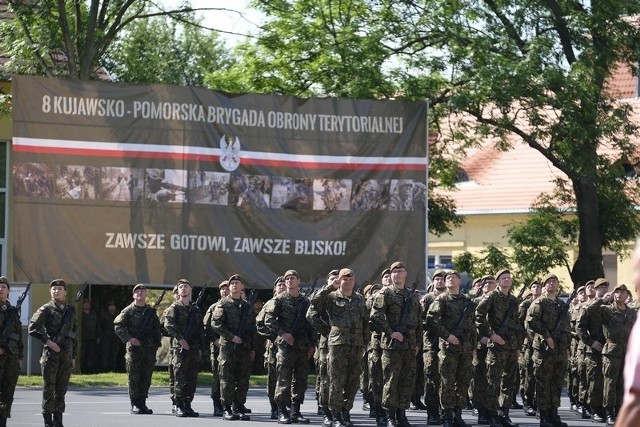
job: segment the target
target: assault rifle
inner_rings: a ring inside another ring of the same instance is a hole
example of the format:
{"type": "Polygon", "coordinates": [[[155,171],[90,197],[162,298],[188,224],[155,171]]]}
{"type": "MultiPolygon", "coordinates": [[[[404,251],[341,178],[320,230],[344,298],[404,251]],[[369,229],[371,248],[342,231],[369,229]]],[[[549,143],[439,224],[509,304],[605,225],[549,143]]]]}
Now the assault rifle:
{"type": "Polygon", "coordinates": [[[311,286],[306,288],[304,292],[299,295],[303,297],[303,301],[299,304],[297,309],[296,316],[293,320],[291,324],[289,329],[289,333],[293,335],[297,330],[302,319],[306,319],[306,313],[309,307],[310,302],[309,298],[314,291],[317,284],[318,279],[316,279],[311,286]]]}
{"type": "MultiPolygon", "coordinates": [[[[203,287],[195,301],[190,305],[186,324],[185,329],[182,334],[183,338],[190,344],[193,344],[189,340],[191,336],[193,329],[195,323],[193,318],[199,310],[199,306],[201,302],[204,295],[205,291],[208,286],[208,283],[205,283],[204,287],[203,287]]],[[[185,350],[182,347],[180,350],[181,351],[185,350]]],[[[199,323],[197,326],[201,326],[199,323]]]]}
{"type": "Polygon", "coordinates": [[[6,317],[1,331],[0,332],[0,347],[6,349],[8,352],[8,341],[12,340],[15,341],[20,341],[20,336],[12,331],[12,327],[14,324],[14,322],[20,318],[21,310],[21,306],[29,291],[31,286],[31,282],[28,282],[25,290],[18,299],[15,306],[11,307],[9,312],[6,317]]]}
{"type": "MultiPolygon", "coordinates": [[[[474,303],[470,298],[465,305],[453,329],[449,332],[453,335],[457,337],[459,341],[463,342],[463,326],[464,320],[466,316],[470,309],[474,306],[474,303]]],[[[450,344],[447,342],[446,344],[448,349],[450,344]]]]}
{"type": "MultiPolygon", "coordinates": [[[[550,336],[554,341],[554,347],[557,343],[557,339],[559,334],[562,321],[567,314],[573,300],[577,295],[577,290],[574,290],[565,304],[561,308],[559,312],[556,320],[553,327],[550,332],[550,336]]],[[[553,353],[554,349],[549,348],[547,343],[544,341],[544,350],[553,353]]]]}
{"type": "Polygon", "coordinates": [[[87,290],[89,286],[89,282],[85,282],[83,287],[76,295],[75,303],[76,302],[80,301],[80,299],[84,299],[86,295],[87,290]]]}
{"type": "MultiPolygon", "coordinates": [[[[417,287],[419,283],[421,273],[419,270],[414,281],[409,289],[406,289],[403,300],[403,304],[401,312],[400,319],[397,327],[397,331],[402,333],[405,338],[408,332],[407,323],[408,322],[414,295],[416,291],[417,287]]],[[[393,348],[397,348],[401,346],[401,342],[393,338],[391,344],[393,348]]]]}
{"type": "Polygon", "coordinates": [[[166,293],[167,289],[165,288],[160,295],[156,300],[154,306],[146,308],[143,314],[143,320],[137,334],[136,333],[136,337],[140,342],[146,337],[147,331],[151,322],[152,316],[154,316],[158,308],[166,293]]]}
{"type": "Polygon", "coordinates": [[[513,323],[510,318],[522,297],[527,287],[523,285],[515,299],[509,301],[509,305],[501,322],[497,329],[495,331],[496,334],[502,337],[509,334],[509,330],[518,328],[513,323]]]}
{"type": "MultiPolygon", "coordinates": [[[[250,291],[246,301],[242,304],[239,323],[237,328],[234,332],[234,335],[239,337],[244,340],[246,333],[246,325],[250,315],[249,313],[257,299],[258,293],[255,288],[250,291]]],[[[237,349],[239,345],[234,343],[234,349],[237,349]]],[[[257,281],[254,285],[257,285],[257,281]]]]}

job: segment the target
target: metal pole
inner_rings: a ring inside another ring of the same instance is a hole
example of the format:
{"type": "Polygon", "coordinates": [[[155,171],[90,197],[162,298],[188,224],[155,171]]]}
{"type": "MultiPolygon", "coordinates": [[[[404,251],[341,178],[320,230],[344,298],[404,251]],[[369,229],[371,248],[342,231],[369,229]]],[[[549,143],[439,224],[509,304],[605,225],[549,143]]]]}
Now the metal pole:
{"type": "Polygon", "coordinates": [[[429,150],[429,134],[430,136],[429,126],[430,110],[429,112],[430,103],[428,99],[426,101],[426,160],[425,183],[425,189],[426,193],[425,202],[426,209],[425,210],[425,246],[424,251],[425,255],[424,262],[424,276],[425,290],[426,290],[428,275],[428,253],[429,231],[429,223],[428,219],[429,205],[429,150]]]}

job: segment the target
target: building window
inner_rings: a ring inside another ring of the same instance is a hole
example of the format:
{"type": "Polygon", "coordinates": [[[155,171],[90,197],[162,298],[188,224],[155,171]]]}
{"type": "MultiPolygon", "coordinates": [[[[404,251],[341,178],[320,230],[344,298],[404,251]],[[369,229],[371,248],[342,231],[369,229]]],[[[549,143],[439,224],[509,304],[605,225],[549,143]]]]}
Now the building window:
{"type": "Polygon", "coordinates": [[[452,259],[452,255],[428,255],[428,269],[445,268],[453,268],[452,259]]]}

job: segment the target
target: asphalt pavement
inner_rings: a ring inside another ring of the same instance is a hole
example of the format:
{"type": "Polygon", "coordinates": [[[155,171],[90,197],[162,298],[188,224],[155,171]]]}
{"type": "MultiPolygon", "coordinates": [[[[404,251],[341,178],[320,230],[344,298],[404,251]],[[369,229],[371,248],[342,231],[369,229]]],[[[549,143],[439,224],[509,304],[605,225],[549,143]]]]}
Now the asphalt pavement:
{"type": "MultiPolygon", "coordinates": [[[[206,426],[227,424],[239,427],[246,427],[271,424],[276,425],[276,421],[270,419],[270,408],[265,388],[252,388],[249,393],[246,406],[252,410],[250,421],[225,421],[212,415],[213,408],[209,389],[201,387],[197,391],[192,407],[201,414],[199,418],[177,418],[171,414],[171,405],[167,387],[152,388],[147,404],[155,413],[151,415],[132,415],[126,388],[113,387],[109,388],[81,388],[69,390],[66,397],[66,411],[64,415],[64,427],[123,427],[127,426],[144,427],[153,427],[206,426]]],[[[29,427],[43,425],[41,410],[41,388],[17,388],[12,410],[12,417],[8,421],[9,426],[29,427]]],[[[368,413],[362,410],[362,396],[358,394],[354,408],[351,413],[355,427],[375,427],[375,420],[368,418],[368,413]]],[[[606,426],[581,419],[569,411],[569,401],[565,395],[559,412],[563,420],[571,426],[606,426]]],[[[308,389],[305,402],[301,408],[303,415],[311,419],[311,425],[321,426],[321,417],[316,414],[317,409],[312,389],[308,389]]],[[[539,426],[539,421],[532,417],[527,417],[519,410],[511,410],[511,419],[522,427],[539,426]]],[[[426,411],[407,411],[408,417],[412,425],[416,427],[426,426],[426,411]]],[[[463,411],[463,419],[470,425],[477,425],[477,420],[472,416],[470,411],[463,411]]]]}

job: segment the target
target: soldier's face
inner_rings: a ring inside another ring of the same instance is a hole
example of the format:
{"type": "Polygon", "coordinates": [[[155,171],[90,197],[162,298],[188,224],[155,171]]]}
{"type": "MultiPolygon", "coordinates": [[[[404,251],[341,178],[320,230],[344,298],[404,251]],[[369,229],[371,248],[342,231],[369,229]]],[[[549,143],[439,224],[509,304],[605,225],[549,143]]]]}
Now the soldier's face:
{"type": "Polygon", "coordinates": [[[290,295],[295,296],[297,296],[299,292],[300,278],[295,275],[291,274],[285,277],[285,283],[288,291],[290,295]]]}
{"type": "Polygon", "coordinates": [[[586,293],[583,291],[579,292],[578,292],[577,296],[577,300],[580,302],[584,302],[586,299],[586,293]]]}
{"type": "Polygon", "coordinates": [[[221,298],[222,298],[226,297],[230,295],[230,291],[229,286],[224,286],[219,290],[220,292],[221,298]]]}
{"type": "Polygon", "coordinates": [[[508,293],[512,285],[512,276],[508,273],[501,275],[498,280],[498,286],[500,289],[500,291],[504,293],[508,293]]]}
{"type": "Polygon", "coordinates": [[[142,289],[140,288],[135,291],[133,295],[134,297],[134,301],[137,303],[142,303],[144,304],[146,300],[147,294],[148,293],[146,289],[142,289]]]}
{"type": "Polygon", "coordinates": [[[548,292],[550,292],[554,293],[558,291],[559,286],[559,282],[556,278],[551,278],[546,281],[544,286],[548,292]]]}
{"type": "Polygon", "coordinates": [[[353,290],[355,279],[353,275],[348,275],[350,276],[341,276],[339,280],[340,280],[340,290],[344,293],[351,293],[353,290]]]}
{"type": "Polygon", "coordinates": [[[534,295],[536,297],[541,295],[542,288],[540,284],[536,283],[535,282],[530,288],[532,295],[534,295]]]}
{"type": "Polygon", "coordinates": [[[628,296],[628,295],[627,291],[620,289],[619,289],[614,292],[613,296],[615,303],[621,305],[626,303],[628,296]]]}
{"type": "Polygon", "coordinates": [[[281,293],[286,290],[286,285],[284,281],[277,283],[274,288],[274,294],[277,295],[281,293]]]}
{"type": "Polygon", "coordinates": [[[50,293],[53,300],[57,302],[61,302],[65,300],[67,293],[67,291],[64,286],[52,286],[50,289],[50,293]]]}
{"type": "Polygon", "coordinates": [[[178,286],[178,294],[181,298],[185,297],[189,297],[191,294],[191,286],[188,284],[184,283],[180,283],[178,286]]]}
{"type": "Polygon", "coordinates": [[[229,283],[229,288],[231,296],[236,299],[241,297],[244,289],[242,282],[239,280],[231,280],[229,283]]]}
{"type": "Polygon", "coordinates": [[[433,280],[434,288],[440,290],[444,289],[446,287],[444,277],[439,275],[439,276],[434,277],[433,280]]]}
{"type": "Polygon", "coordinates": [[[448,276],[447,274],[445,281],[447,289],[451,292],[455,293],[459,292],[459,288],[461,281],[460,277],[454,274],[449,274],[448,276]]]}
{"type": "Polygon", "coordinates": [[[391,271],[391,279],[393,284],[396,285],[400,285],[404,284],[406,279],[407,273],[406,269],[402,268],[396,268],[391,271]]]}
{"type": "Polygon", "coordinates": [[[609,292],[609,285],[601,285],[596,288],[596,296],[601,298],[602,297],[607,293],[609,292]]]}
{"type": "Polygon", "coordinates": [[[591,298],[593,298],[595,295],[595,289],[593,284],[590,284],[585,286],[585,293],[586,297],[591,298]]]}
{"type": "Polygon", "coordinates": [[[498,285],[498,282],[494,280],[488,280],[483,287],[483,293],[487,293],[492,291],[496,289],[498,285]]]}
{"type": "Polygon", "coordinates": [[[389,286],[391,283],[391,276],[389,272],[382,277],[382,285],[385,286],[389,286]]]}
{"type": "Polygon", "coordinates": [[[9,289],[8,285],[4,283],[0,283],[0,300],[1,302],[5,302],[7,300],[9,293],[9,289]]]}

